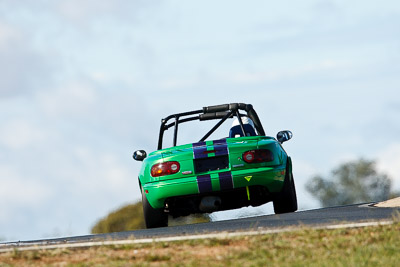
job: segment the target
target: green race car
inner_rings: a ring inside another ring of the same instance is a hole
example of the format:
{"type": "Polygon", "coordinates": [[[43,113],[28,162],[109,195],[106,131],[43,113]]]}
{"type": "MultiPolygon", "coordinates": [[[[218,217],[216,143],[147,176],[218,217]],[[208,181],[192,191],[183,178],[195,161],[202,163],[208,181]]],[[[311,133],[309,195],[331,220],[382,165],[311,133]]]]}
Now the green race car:
{"type": "Polygon", "coordinates": [[[168,226],[168,215],[175,217],[184,216],[195,213],[207,213],[224,210],[234,209],[247,206],[257,206],[273,201],[274,210],[277,214],[282,213],[293,212],[297,210],[297,200],[292,171],[291,159],[282,147],[282,143],[291,139],[292,135],[291,131],[279,131],[276,138],[266,136],[257,114],[251,105],[239,103],[204,107],[204,109],[170,115],[162,120],[160,130],[157,151],[148,154],[143,150],[134,151],[133,158],[138,161],[143,161],[139,176],[139,184],[142,195],[142,201],[145,221],[147,228],[161,227],[168,226]],[[210,120],[219,120],[198,142],[177,146],[178,125],[195,120],[203,121],[210,120]],[[234,119],[234,123],[229,131],[229,137],[213,140],[207,140],[225,121],[234,119]],[[164,132],[173,127],[173,147],[163,148],[163,142],[164,132]]]}

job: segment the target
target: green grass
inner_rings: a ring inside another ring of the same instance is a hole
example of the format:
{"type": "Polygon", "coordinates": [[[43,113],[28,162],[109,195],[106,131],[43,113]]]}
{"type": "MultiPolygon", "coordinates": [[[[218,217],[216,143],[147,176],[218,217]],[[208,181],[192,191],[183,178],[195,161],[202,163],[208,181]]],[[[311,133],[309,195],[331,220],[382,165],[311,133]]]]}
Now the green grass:
{"type": "Polygon", "coordinates": [[[226,239],[215,239],[193,240],[174,242],[165,242],[137,245],[107,246],[85,249],[72,249],[22,252],[17,250],[13,252],[0,254],[0,266],[400,266],[400,222],[392,225],[360,228],[329,230],[319,230],[306,228],[291,232],[241,237],[226,239]]]}

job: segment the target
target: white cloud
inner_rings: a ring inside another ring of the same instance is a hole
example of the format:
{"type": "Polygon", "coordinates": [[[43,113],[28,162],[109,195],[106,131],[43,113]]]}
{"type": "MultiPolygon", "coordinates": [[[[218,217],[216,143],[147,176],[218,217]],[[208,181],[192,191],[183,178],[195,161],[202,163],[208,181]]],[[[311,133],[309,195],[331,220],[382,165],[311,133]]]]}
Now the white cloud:
{"type": "Polygon", "coordinates": [[[22,38],[20,30],[19,32],[16,28],[11,27],[11,26],[0,22],[0,50],[3,50],[9,48],[9,46],[14,44],[15,42],[19,42],[22,38]]]}
{"type": "Polygon", "coordinates": [[[0,20],[0,88],[0,97],[8,97],[23,94],[21,93],[31,92],[41,86],[48,84],[52,80],[50,76],[51,73],[48,62],[38,53],[31,47],[32,40],[28,34],[19,28],[15,26],[4,23],[0,20]]]}
{"type": "Polygon", "coordinates": [[[106,19],[110,22],[117,20],[139,22],[139,11],[143,11],[143,7],[157,7],[160,3],[156,6],[151,1],[139,0],[134,1],[124,0],[117,0],[113,1],[103,0],[87,0],[83,1],[77,0],[63,0],[57,2],[54,6],[54,11],[62,16],[70,22],[74,23],[80,26],[86,25],[97,20],[102,20],[106,19]]]}
{"type": "Polygon", "coordinates": [[[96,150],[91,147],[87,147],[80,146],[73,149],[75,157],[76,168],[72,169],[65,168],[63,176],[71,183],[71,188],[82,188],[77,191],[85,192],[89,189],[92,193],[97,192],[101,194],[100,192],[112,194],[116,197],[125,194],[130,195],[134,191],[138,191],[132,188],[126,186],[134,184],[138,181],[137,180],[130,169],[124,164],[126,161],[121,159],[123,155],[119,155],[104,151],[104,147],[103,149],[96,150]]]}
{"type": "Polygon", "coordinates": [[[0,217],[0,221],[4,222],[8,222],[17,216],[21,209],[33,209],[37,208],[41,205],[45,205],[48,200],[53,196],[53,189],[41,181],[32,179],[19,173],[8,166],[0,165],[0,211],[1,209],[0,217]]]}
{"type": "Polygon", "coordinates": [[[315,175],[319,174],[317,168],[308,162],[305,161],[300,158],[292,157],[293,170],[293,174],[295,182],[299,210],[309,209],[318,207],[318,204],[316,200],[310,193],[306,191],[305,186],[308,181],[315,175]]]}
{"type": "Polygon", "coordinates": [[[386,173],[393,179],[394,183],[393,185],[396,190],[400,190],[400,142],[395,142],[397,143],[392,143],[388,146],[382,150],[377,153],[377,166],[379,170],[385,173],[386,173]]]}
{"type": "Polygon", "coordinates": [[[86,20],[93,15],[102,15],[114,7],[113,1],[105,1],[99,0],[101,1],[91,0],[82,1],[76,0],[71,0],[67,1],[59,1],[57,8],[61,14],[71,20],[78,20],[76,21],[86,20]]]}
{"type": "Polygon", "coordinates": [[[8,149],[16,150],[19,149],[26,149],[30,146],[35,145],[44,141],[48,137],[48,133],[47,133],[32,122],[25,119],[17,119],[19,118],[7,121],[0,126],[0,144],[1,144],[8,149]]]}
{"type": "Polygon", "coordinates": [[[97,103],[97,93],[95,87],[91,83],[79,80],[81,81],[71,81],[52,90],[47,90],[39,91],[36,95],[39,107],[43,109],[45,114],[49,116],[61,118],[62,117],[85,117],[93,111],[93,109],[97,103]]]}

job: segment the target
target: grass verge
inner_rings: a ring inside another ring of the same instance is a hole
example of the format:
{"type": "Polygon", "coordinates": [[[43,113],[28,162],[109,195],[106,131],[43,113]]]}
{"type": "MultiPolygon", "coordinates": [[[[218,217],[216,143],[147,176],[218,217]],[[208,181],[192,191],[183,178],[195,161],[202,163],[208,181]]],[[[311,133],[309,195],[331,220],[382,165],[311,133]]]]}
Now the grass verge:
{"type": "Polygon", "coordinates": [[[163,242],[148,244],[116,246],[106,246],[83,249],[70,249],[39,251],[17,251],[0,254],[0,266],[139,266],[293,266],[398,266],[400,262],[400,222],[389,225],[359,228],[328,230],[321,230],[305,228],[297,231],[281,233],[223,239],[211,239],[170,242],[163,242]]]}

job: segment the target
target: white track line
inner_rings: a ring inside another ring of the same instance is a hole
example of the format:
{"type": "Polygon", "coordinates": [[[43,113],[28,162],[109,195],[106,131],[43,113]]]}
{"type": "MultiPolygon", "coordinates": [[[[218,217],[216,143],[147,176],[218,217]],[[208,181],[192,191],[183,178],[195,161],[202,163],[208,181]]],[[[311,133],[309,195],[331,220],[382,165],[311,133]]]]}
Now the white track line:
{"type": "Polygon", "coordinates": [[[101,246],[119,245],[143,244],[157,242],[169,242],[202,239],[224,239],[242,236],[249,236],[270,234],[294,231],[307,228],[318,229],[334,229],[353,228],[375,226],[388,225],[393,224],[393,221],[389,220],[387,221],[369,222],[351,223],[319,226],[309,227],[311,226],[290,227],[275,229],[265,229],[261,228],[257,230],[237,232],[227,232],[204,234],[184,236],[138,239],[118,240],[85,242],[77,243],[63,244],[41,245],[17,246],[19,245],[12,246],[8,245],[4,248],[0,248],[0,253],[11,252],[16,250],[19,251],[26,251],[43,250],[58,249],[77,248],[101,246]]]}

